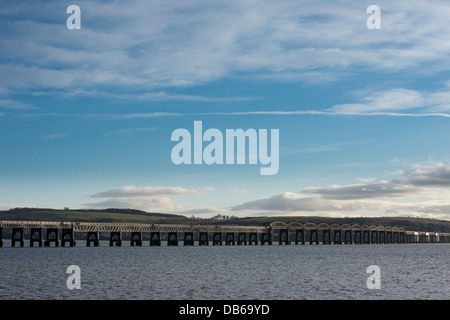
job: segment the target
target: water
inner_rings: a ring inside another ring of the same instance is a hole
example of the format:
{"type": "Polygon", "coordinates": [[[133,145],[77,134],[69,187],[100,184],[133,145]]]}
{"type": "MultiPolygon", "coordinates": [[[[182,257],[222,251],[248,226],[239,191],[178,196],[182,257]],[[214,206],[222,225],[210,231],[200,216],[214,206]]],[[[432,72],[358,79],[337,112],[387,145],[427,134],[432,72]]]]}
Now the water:
{"type": "Polygon", "coordinates": [[[259,299],[269,300],[330,299],[431,299],[448,300],[450,296],[450,244],[317,245],[219,246],[169,247],[165,246],[157,247],[108,247],[108,242],[102,242],[100,247],[46,248],[9,248],[7,243],[0,250],[0,299],[159,299],[163,300],[178,299],[232,299],[236,300],[259,299]],[[79,265],[81,272],[81,290],[69,290],[66,285],[67,276],[66,270],[69,265],[79,265]],[[370,275],[366,271],[369,265],[379,265],[381,272],[381,289],[367,289],[366,281],[370,275]]]}

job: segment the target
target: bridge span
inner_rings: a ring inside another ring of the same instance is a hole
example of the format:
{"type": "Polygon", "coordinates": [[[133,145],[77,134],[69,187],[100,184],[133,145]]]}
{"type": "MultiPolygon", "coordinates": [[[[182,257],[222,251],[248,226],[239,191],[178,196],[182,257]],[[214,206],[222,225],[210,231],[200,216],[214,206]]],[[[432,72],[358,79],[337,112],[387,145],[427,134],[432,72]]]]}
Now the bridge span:
{"type": "Polygon", "coordinates": [[[15,221],[0,221],[0,247],[4,247],[4,233],[10,233],[11,246],[15,248],[17,244],[21,247],[25,246],[25,236],[28,236],[30,247],[55,246],[76,246],[76,239],[84,239],[87,246],[100,246],[100,234],[106,234],[109,241],[109,246],[122,246],[124,233],[129,235],[130,246],[142,246],[145,240],[152,246],[161,246],[162,242],[166,241],[168,246],[178,246],[180,241],[186,246],[192,246],[196,242],[200,245],[262,245],[283,244],[390,244],[415,243],[450,243],[450,233],[443,233],[419,231],[408,231],[403,228],[385,226],[365,225],[349,225],[304,223],[275,221],[265,226],[198,225],[182,224],[93,223],[89,222],[16,221],[15,221]]]}

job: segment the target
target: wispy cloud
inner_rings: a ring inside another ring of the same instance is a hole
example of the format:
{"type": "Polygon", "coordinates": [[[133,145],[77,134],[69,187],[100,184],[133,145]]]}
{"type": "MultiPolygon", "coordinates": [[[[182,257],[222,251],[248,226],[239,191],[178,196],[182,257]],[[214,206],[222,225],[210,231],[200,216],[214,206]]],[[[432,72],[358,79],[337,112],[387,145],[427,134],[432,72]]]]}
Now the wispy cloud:
{"type": "Polygon", "coordinates": [[[90,198],[105,198],[106,200],[95,202],[86,203],[85,206],[96,208],[131,208],[144,210],[154,212],[179,212],[185,210],[185,208],[171,199],[170,196],[193,195],[198,195],[214,191],[214,189],[209,187],[194,189],[189,189],[181,187],[146,187],[126,186],[122,188],[112,189],[104,191],[91,195],[90,198]]]}
{"type": "Polygon", "coordinates": [[[145,132],[158,130],[158,128],[154,127],[147,127],[145,128],[133,128],[117,130],[107,132],[103,135],[109,136],[107,135],[128,135],[141,132],[145,132]]]}
{"type": "MultiPolygon", "coordinates": [[[[1,58],[0,73],[9,75],[0,79],[0,86],[6,89],[25,88],[50,88],[69,89],[75,86],[87,88],[102,86],[140,88],[182,87],[203,84],[240,74],[257,78],[265,77],[283,81],[305,81],[329,79],[337,73],[350,75],[361,70],[368,72],[389,72],[414,68],[415,72],[430,73],[449,69],[447,62],[450,55],[450,49],[446,41],[449,37],[447,16],[441,13],[450,11],[450,3],[437,0],[401,1],[380,4],[383,10],[383,31],[370,34],[365,26],[366,12],[364,6],[355,6],[351,0],[306,2],[274,1],[229,1],[222,3],[196,1],[150,2],[137,0],[125,3],[82,2],[78,3],[89,16],[79,33],[70,32],[60,20],[54,20],[60,13],[48,3],[41,1],[28,2],[26,7],[10,2],[2,14],[1,29],[14,31],[3,33],[0,43],[1,58]],[[21,64],[8,64],[11,59],[19,60],[21,64]]],[[[150,94],[148,99],[204,99],[204,97],[150,94]]]]}
{"type": "Polygon", "coordinates": [[[18,110],[22,110],[37,109],[36,107],[30,104],[19,101],[7,99],[2,99],[4,100],[0,100],[0,108],[18,110]]]}
{"type": "Polygon", "coordinates": [[[141,102],[150,101],[148,102],[177,101],[190,101],[194,102],[217,103],[242,102],[258,100],[258,97],[231,97],[209,96],[182,94],[171,93],[166,91],[144,92],[137,93],[126,90],[112,92],[108,91],[94,89],[76,88],[78,89],[54,90],[42,91],[38,90],[31,93],[32,96],[42,96],[83,97],[110,98],[111,99],[141,102]]]}
{"type": "Polygon", "coordinates": [[[64,133],[58,133],[56,134],[45,135],[41,137],[43,138],[41,139],[48,140],[63,139],[68,137],[68,135],[64,133]]]}

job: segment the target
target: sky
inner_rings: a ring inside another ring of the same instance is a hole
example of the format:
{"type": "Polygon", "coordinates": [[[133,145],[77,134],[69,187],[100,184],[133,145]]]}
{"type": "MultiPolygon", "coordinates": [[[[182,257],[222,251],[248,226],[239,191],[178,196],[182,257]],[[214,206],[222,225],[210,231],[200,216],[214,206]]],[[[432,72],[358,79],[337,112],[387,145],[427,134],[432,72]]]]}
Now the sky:
{"type": "Polygon", "coordinates": [[[0,1],[0,209],[19,207],[68,208],[129,208],[207,218],[219,214],[233,216],[398,216],[427,217],[450,220],[450,102],[450,2],[434,0],[361,1],[351,0],[324,1],[268,0],[185,1],[171,0],[100,1],[0,1]],[[174,131],[182,127],[194,135],[194,121],[202,121],[203,130],[216,129],[225,135],[227,129],[279,130],[279,170],[274,175],[260,175],[261,164],[173,164],[171,153],[177,142],[170,139],[174,131]],[[373,15],[366,10],[371,4],[380,7],[380,29],[369,29],[366,22],[373,15]],[[80,9],[80,29],[68,28],[67,21],[72,15],[66,8],[76,4],[80,9]]]}

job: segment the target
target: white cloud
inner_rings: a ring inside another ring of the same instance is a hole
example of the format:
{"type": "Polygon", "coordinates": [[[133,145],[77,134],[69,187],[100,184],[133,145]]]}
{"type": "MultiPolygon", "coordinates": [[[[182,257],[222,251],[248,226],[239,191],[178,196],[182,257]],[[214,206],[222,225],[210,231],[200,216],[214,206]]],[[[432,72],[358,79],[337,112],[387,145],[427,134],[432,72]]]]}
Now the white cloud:
{"type": "Polygon", "coordinates": [[[179,213],[188,216],[192,215],[197,216],[209,217],[212,216],[219,214],[228,214],[228,210],[226,209],[219,208],[215,207],[204,207],[206,208],[201,208],[188,210],[182,211],[179,213]]]}
{"type": "Polygon", "coordinates": [[[158,128],[152,127],[148,127],[144,128],[133,128],[117,130],[107,132],[103,135],[127,135],[135,133],[143,132],[152,131],[158,130],[158,128]]]}
{"type": "Polygon", "coordinates": [[[20,110],[33,109],[37,109],[36,107],[30,104],[18,101],[7,99],[3,99],[1,100],[0,101],[0,108],[9,109],[20,110]]]}
{"type": "Polygon", "coordinates": [[[445,219],[450,219],[450,190],[450,165],[437,163],[422,169],[417,169],[403,174],[400,178],[387,181],[383,180],[377,181],[370,180],[363,184],[347,185],[336,185],[324,187],[311,187],[303,189],[300,193],[286,192],[269,197],[250,201],[231,207],[230,211],[239,212],[265,211],[274,214],[303,214],[320,213],[324,215],[341,214],[351,215],[398,214],[404,214],[445,219]]]}
{"type": "Polygon", "coordinates": [[[75,31],[66,30],[64,19],[53,2],[32,1],[25,6],[10,2],[2,11],[0,51],[0,73],[7,75],[0,80],[0,88],[43,87],[62,88],[81,87],[88,88],[99,85],[151,88],[189,86],[206,83],[242,73],[247,76],[271,78],[282,81],[303,80],[331,79],[337,73],[385,71],[389,72],[414,68],[415,73],[448,70],[448,60],[450,53],[448,21],[446,13],[450,12],[450,4],[445,1],[434,0],[381,2],[383,26],[379,32],[368,31],[364,23],[367,17],[365,5],[355,6],[354,1],[347,0],[333,1],[242,1],[233,0],[225,2],[181,1],[153,1],[103,2],[79,1],[83,17],[81,30],[75,31]],[[8,64],[13,59],[21,63],[8,64]]]}
{"type": "Polygon", "coordinates": [[[68,135],[64,133],[56,133],[58,134],[54,134],[46,135],[42,136],[42,139],[46,140],[50,140],[61,139],[67,138],[68,135]]]}
{"type": "Polygon", "coordinates": [[[131,208],[145,211],[149,212],[168,213],[178,212],[184,209],[182,205],[176,203],[171,199],[167,197],[151,197],[147,198],[137,197],[129,198],[123,197],[125,198],[113,198],[98,202],[85,203],[85,206],[92,208],[124,208],[128,209],[131,208]]]}
{"type": "Polygon", "coordinates": [[[180,195],[199,194],[214,191],[214,189],[209,187],[197,189],[188,189],[181,187],[146,187],[126,186],[122,188],[112,189],[97,193],[90,196],[92,198],[106,198],[110,197],[115,198],[128,197],[126,198],[135,197],[146,197],[168,195],[180,195]]]}
{"type": "Polygon", "coordinates": [[[92,198],[106,198],[106,200],[95,202],[85,203],[85,206],[93,208],[129,208],[138,209],[150,212],[158,212],[171,213],[184,211],[185,209],[182,205],[172,200],[169,196],[190,195],[197,195],[214,191],[214,189],[210,187],[195,189],[188,189],[181,187],[146,187],[126,186],[122,188],[112,189],[97,193],[90,196],[92,198]]]}

